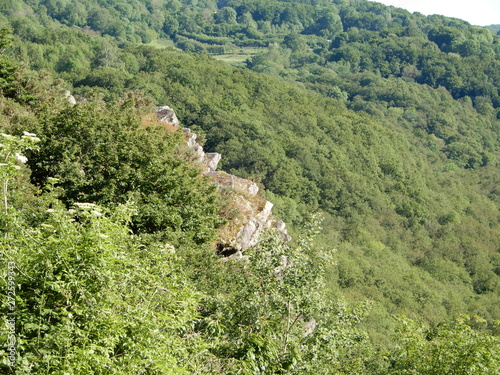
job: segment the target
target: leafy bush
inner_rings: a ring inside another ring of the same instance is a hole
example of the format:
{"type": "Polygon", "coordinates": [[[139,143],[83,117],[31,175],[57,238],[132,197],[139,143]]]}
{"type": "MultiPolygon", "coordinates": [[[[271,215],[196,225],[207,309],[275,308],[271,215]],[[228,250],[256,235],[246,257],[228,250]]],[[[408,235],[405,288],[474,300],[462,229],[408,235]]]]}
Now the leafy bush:
{"type": "Polygon", "coordinates": [[[29,164],[32,169],[32,181],[42,187],[49,177],[58,179],[58,184],[63,190],[63,200],[69,205],[79,202],[98,203],[112,207],[132,199],[138,204],[138,211],[132,222],[132,226],[137,233],[159,233],[170,238],[185,241],[189,239],[197,243],[210,242],[220,221],[217,215],[218,208],[215,187],[199,175],[199,167],[190,165],[179,156],[183,147],[181,132],[169,132],[163,127],[154,125],[140,127],[139,117],[134,108],[135,102],[131,100],[107,104],[98,100],[92,100],[54,112],[49,109],[43,109],[39,116],[43,119],[36,131],[42,136],[38,152],[29,154],[29,164]]]}

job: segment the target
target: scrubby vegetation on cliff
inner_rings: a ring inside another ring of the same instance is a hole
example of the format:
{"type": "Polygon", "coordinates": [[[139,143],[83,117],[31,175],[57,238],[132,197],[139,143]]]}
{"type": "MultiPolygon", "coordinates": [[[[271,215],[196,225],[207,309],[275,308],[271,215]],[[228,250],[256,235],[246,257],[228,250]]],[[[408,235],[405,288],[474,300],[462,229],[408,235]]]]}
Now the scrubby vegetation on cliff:
{"type": "MultiPolygon", "coordinates": [[[[17,369],[39,373],[69,372],[80,373],[353,373],[497,373],[500,293],[499,161],[498,76],[499,37],[459,20],[419,15],[365,1],[224,2],[127,3],[81,2],[76,13],[63,3],[11,1],[1,7],[0,24],[14,28],[14,38],[4,29],[0,35],[0,118],[2,134],[2,261],[16,263],[16,305],[17,369]],[[221,169],[260,183],[279,216],[291,226],[297,241],[287,246],[270,238],[241,261],[220,262],[211,244],[228,215],[225,201],[200,171],[178,133],[140,123],[154,104],[174,107],[181,122],[205,139],[205,149],[222,153],[221,169]],[[229,53],[233,47],[255,49],[247,62],[236,67],[217,61],[205,53],[229,53]],[[323,219],[314,241],[297,239],[314,212],[321,211],[323,219]],[[136,44],[167,37],[178,47],[205,55],[136,44]],[[85,99],[73,106],[63,97],[66,89],[85,99]],[[107,22],[122,17],[126,4],[131,14],[120,22],[107,22]],[[36,135],[41,141],[29,143],[25,132],[36,135]]],[[[7,341],[9,325],[1,331],[7,341]]]]}

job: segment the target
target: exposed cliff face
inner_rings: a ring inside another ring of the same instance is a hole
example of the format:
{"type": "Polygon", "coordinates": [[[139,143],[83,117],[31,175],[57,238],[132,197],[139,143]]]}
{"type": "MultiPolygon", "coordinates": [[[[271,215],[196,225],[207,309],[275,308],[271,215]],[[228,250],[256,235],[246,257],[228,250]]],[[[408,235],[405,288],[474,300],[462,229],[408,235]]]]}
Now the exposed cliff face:
{"type": "MultiPolygon", "coordinates": [[[[286,230],[285,223],[274,218],[272,214],[273,204],[259,196],[259,188],[253,181],[245,179],[220,171],[215,170],[222,156],[218,153],[205,153],[202,146],[196,140],[198,136],[189,129],[183,128],[188,147],[194,151],[197,156],[199,163],[203,166],[205,175],[228,197],[230,208],[234,213],[233,217],[220,231],[217,247],[219,253],[226,256],[241,257],[243,251],[257,244],[266,230],[273,228],[285,242],[291,239],[286,230]]],[[[167,106],[158,107],[156,114],[160,122],[179,127],[179,122],[173,109],[167,106]]]]}

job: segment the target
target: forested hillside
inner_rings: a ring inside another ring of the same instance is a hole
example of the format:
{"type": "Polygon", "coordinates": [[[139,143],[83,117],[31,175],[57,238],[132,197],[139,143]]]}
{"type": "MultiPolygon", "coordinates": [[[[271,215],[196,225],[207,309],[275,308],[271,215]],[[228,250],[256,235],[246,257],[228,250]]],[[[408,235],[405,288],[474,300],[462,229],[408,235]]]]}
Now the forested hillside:
{"type": "Polygon", "coordinates": [[[500,31],[500,25],[498,24],[494,24],[496,25],[491,25],[486,27],[490,30],[495,34],[500,35],[498,34],[500,31]]]}
{"type": "Polygon", "coordinates": [[[429,17],[367,1],[90,1],[9,0],[0,5],[0,42],[0,118],[2,130],[3,252],[17,265],[19,365],[43,374],[72,369],[76,373],[155,373],[247,373],[498,374],[498,322],[500,318],[500,36],[460,20],[437,16],[429,17]],[[155,104],[172,106],[183,124],[205,138],[205,149],[222,153],[221,169],[258,182],[296,238],[292,246],[270,241],[249,252],[248,263],[220,262],[210,246],[225,219],[222,196],[199,173],[177,133],[139,125],[155,104]],[[321,227],[314,240],[299,240],[317,219],[320,212],[321,227]],[[73,107],[63,97],[67,89],[82,100],[73,107]],[[103,331],[90,315],[104,318],[103,331]],[[22,167],[14,156],[25,155],[28,161],[22,167]],[[122,286],[123,272],[132,272],[122,286]],[[313,321],[316,329],[303,333],[313,321]]]}

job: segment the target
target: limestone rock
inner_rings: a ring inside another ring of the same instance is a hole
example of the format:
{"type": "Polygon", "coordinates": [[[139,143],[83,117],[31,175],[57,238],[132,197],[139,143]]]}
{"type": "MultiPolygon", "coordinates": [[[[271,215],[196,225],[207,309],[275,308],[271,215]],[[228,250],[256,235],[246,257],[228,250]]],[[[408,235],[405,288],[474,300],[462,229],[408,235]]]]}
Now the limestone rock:
{"type": "Polygon", "coordinates": [[[218,164],[221,159],[221,154],[217,153],[205,153],[204,159],[203,162],[204,165],[208,166],[209,170],[214,172],[217,168],[218,164]]]}
{"type": "Polygon", "coordinates": [[[250,180],[241,178],[221,171],[209,171],[207,174],[212,182],[216,183],[219,187],[230,188],[243,192],[252,196],[256,196],[259,190],[258,186],[254,182],[250,180]]]}
{"type": "Polygon", "coordinates": [[[288,233],[286,229],[286,224],[281,220],[279,220],[274,223],[274,228],[276,228],[279,234],[281,239],[285,242],[287,242],[291,241],[292,238],[291,237],[288,233]]]}
{"type": "MultiPolygon", "coordinates": [[[[243,251],[257,244],[266,230],[274,228],[282,240],[286,242],[292,240],[286,230],[284,222],[275,220],[272,214],[273,204],[258,196],[259,188],[255,182],[216,170],[221,157],[220,153],[205,153],[202,146],[197,141],[197,135],[187,128],[183,128],[185,139],[188,147],[195,152],[198,161],[205,169],[204,174],[208,176],[211,182],[217,185],[219,189],[227,189],[231,192],[230,197],[230,203],[239,214],[220,230],[217,248],[218,254],[234,259],[244,259],[243,251]]],[[[167,106],[157,107],[156,115],[159,121],[170,125],[179,126],[179,122],[174,110],[167,106]]]]}
{"type": "Polygon", "coordinates": [[[248,223],[243,226],[237,236],[237,241],[235,244],[237,248],[244,249],[249,248],[254,241],[255,237],[255,232],[259,227],[259,223],[255,219],[251,219],[248,223]]]}
{"type": "Polygon", "coordinates": [[[175,111],[168,106],[162,106],[157,108],[156,113],[160,122],[164,122],[170,124],[170,125],[179,126],[179,121],[175,113],[175,111]]]}
{"type": "Polygon", "coordinates": [[[186,128],[183,129],[186,138],[187,146],[194,151],[197,155],[200,163],[204,163],[203,162],[205,158],[205,154],[202,146],[196,141],[197,137],[197,134],[193,133],[190,129],[186,128]]]}
{"type": "Polygon", "coordinates": [[[257,219],[261,222],[263,223],[267,222],[267,221],[271,214],[272,209],[274,205],[274,204],[270,203],[272,202],[266,201],[263,208],[262,209],[257,215],[257,219]]]}
{"type": "Polygon", "coordinates": [[[77,101],[76,100],[69,90],[66,90],[65,92],[65,96],[67,100],[68,100],[71,105],[76,105],[77,101]]]}
{"type": "MultiPolygon", "coordinates": [[[[265,231],[274,227],[275,220],[272,214],[272,209],[273,205],[270,201],[265,201],[257,197],[257,199],[246,194],[233,196],[233,201],[235,205],[240,211],[240,215],[222,229],[220,239],[224,245],[220,247],[242,251],[257,245],[265,231]]],[[[283,226],[283,231],[277,231],[281,239],[290,240],[290,239],[283,226]]]]}

